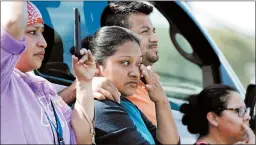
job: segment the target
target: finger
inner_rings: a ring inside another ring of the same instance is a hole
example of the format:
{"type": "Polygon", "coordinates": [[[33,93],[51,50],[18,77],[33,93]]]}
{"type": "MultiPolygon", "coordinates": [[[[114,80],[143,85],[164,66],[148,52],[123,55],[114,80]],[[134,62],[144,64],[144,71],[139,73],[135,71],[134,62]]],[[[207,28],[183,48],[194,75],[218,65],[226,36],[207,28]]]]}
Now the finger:
{"type": "Polygon", "coordinates": [[[148,74],[151,76],[156,78],[159,79],[159,76],[155,73],[153,72],[152,67],[153,66],[147,66],[146,69],[148,70],[148,74]]]}
{"type": "Polygon", "coordinates": [[[244,130],[246,133],[250,133],[250,129],[251,130],[249,126],[247,124],[243,124],[242,126],[244,129],[244,130]]]}
{"type": "Polygon", "coordinates": [[[151,71],[152,71],[152,67],[151,66],[147,66],[146,68],[151,71]]]}
{"type": "Polygon", "coordinates": [[[242,125],[244,129],[249,129],[250,128],[249,125],[245,124],[242,125]]]}
{"type": "Polygon", "coordinates": [[[120,98],[121,94],[116,87],[111,81],[107,81],[107,83],[106,83],[108,88],[110,89],[111,93],[114,98],[114,99],[116,102],[120,102],[120,98]]]}
{"type": "Polygon", "coordinates": [[[102,94],[98,92],[94,92],[93,94],[95,99],[100,100],[106,100],[106,97],[102,94]]]}
{"type": "Polygon", "coordinates": [[[149,75],[149,74],[145,68],[143,71],[142,69],[142,74],[145,79],[146,83],[149,84],[151,83],[151,79],[149,75]]]}
{"type": "Polygon", "coordinates": [[[90,50],[89,49],[87,53],[88,59],[85,64],[88,65],[94,66],[95,64],[95,58],[92,54],[90,50]]]}
{"type": "Polygon", "coordinates": [[[144,67],[146,67],[142,64],[141,63],[140,69],[141,79],[143,76],[143,72],[142,74],[143,68],[144,67]]]}
{"type": "Polygon", "coordinates": [[[86,63],[86,62],[88,59],[88,57],[86,53],[85,55],[83,55],[81,59],[79,61],[80,64],[86,63]]]}
{"type": "Polygon", "coordinates": [[[160,77],[160,76],[153,72],[151,72],[155,74],[154,75],[159,81],[160,77]]]}
{"type": "Polygon", "coordinates": [[[78,58],[74,55],[72,55],[72,65],[75,66],[77,64],[78,60],[78,58]]]}
{"type": "Polygon", "coordinates": [[[81,53],[82,57],[79,61],[80,64],[81,62],[81,64],[88,60],[87,50],[86,49],[82,49],[84,50],[80,50],[83,52],[83,56],[81,53]]]}
{"type": "Polygon", "coordinates": [[[78,58],[74,55],[72,55],[72,58],[74,61],[78,61],[78,58]]]}
{"type": "Polygon", "coordinates": [[[119,102],[120,98],[119,100],[120,95],[119,95],[118,91],[114,85],[111,85],[113,84],[109,81],[107,81],[107,82],[102,84],[102,89],[103,89],[110,93],[113,98],[113,100],[116,100],[114,101],[119,102]]]}
{"type": "Polygon", "coordinates": [[[141,64],[140,69],[141,71],[145,69],[146,68],[144,64],[141,64]]]}
{"type": "Polygon", "coordinates": [[[147,84],[146,83],[146,87],[149,92],[152,90],[152,86],[147,84]]]}
{"type": "Polygon", "coordinates": [[[93,59],[95,59],[92,54],[90,50],[88,50],[87,56],[88,54],[88,59],[90,62],[94,62],[95,60],[93,59]]]}
{"type": "Polygon", "coordinates": [[[86,54],[87,50],[88,49],[82,48],[80,51],[80,55],[82,55],[86,54]]]}
{"type": "MultiPolygon", "coordinates": [[[[120,98],[121,94],[120,93],[116,88],[114,85],[112,87],[108,86],[107,85],[108,90],[106,91],[109,91],[113,97],[113,98],[116,102],[120,103],[120,98]]],[[[112,84],[112,83],[111,82],[111,84],[112,84]]]]}
{"type": "Polygon", "coordinates": [[[121,94],[122,93],[118,92],[119,96],[118,94],[117,98],[114,98],[116,101],[117,102],[120,104],[121,98],[121,94]]]}
{"type": "Polygon", "coordinates": [[[100,93],[103,95],[105,95],[103,96],[107,98],[106,99],[114,101],[114,99],[112,95],[106,90],[102,89],[100,89],[96,91],[100,93]]]}
{"type": "Polygon", "coordinates": [[[243,123],[244,130],[247,136],[247,142],[250,143],[254,142],[255,144],[255,136],[252,130],[248,125],[244,124],[243,123]]]}
{"type": "Polygon", "coordinates": [[[245,125],[243,125],[247,133],[251,136],[255,135],[254,134],[252,130],[249,126],[250,125],[243,124],[245,125]]]}

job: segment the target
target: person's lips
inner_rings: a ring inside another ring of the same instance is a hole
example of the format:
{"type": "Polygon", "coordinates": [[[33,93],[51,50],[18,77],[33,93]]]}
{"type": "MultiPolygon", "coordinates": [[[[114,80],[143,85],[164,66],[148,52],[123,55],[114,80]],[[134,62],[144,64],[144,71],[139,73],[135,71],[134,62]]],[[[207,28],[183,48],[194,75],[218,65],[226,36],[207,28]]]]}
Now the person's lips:
{"type": "Polygon", "coordinates": [[[41,52],[34,55],[36,56],[43,60],[44,58],[45,52],[41,52]]]}
{"type": "Polygon", "coordinates": [[[149,48],[154,49],[158,49],[158,44],[153,44],[149,45],[149,48]]]}
{"type": "Polygon", "coordinates": [[[132,87],[137,88],[139,82],[137,81],[130,81],[125,84],[128,85],[132,87]]]}

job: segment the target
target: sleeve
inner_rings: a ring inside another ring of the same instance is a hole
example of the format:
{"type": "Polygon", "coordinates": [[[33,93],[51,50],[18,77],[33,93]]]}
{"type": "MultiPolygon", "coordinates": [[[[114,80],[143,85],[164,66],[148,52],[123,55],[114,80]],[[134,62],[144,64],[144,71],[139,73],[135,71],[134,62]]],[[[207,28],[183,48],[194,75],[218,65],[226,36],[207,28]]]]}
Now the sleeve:
{"type": "MultiPolygon", "coordinates": [[[[158,144],[162,145],[163,144],[159,142],[156,137],[156,129],[157,129],[155,125],[153,125],[151,121],[147,119],[147,117],[140,111],[141,116],[145,123],[145,124],[153,137],[157,145],[158,144]]],[[[178,145],[180,145],[180,137],[179,140],[177,144],[178,145]]]]}
{"type": "Polygon", "coordinates": [[[132,144],[137,145],[147,145],[150,143],[149,142],[145,140],[137,130],[136,126],[133,123],[129,116],[123,109],[120,105],[112,101],[108,100],[99,101],[95,100],[96,122],[95,130],[96,132],[96,144],[117,144],[128,145],[132,144]]]}
{"type": "Polygon", "coordinates": [[[10,80],[10,76],[14,73],[12,73],[14,69],[20,54],[25,50],[25,45],[26,43],[25,38],[23,41],[19,41],[12,37],[5,29],[1,28],[1,44],[0,42],[1,48],[1,91],[2,91],[7,88],[8,84],[10,80]]]}
{"type": "Polygon", "coordinates": [[[76,144],[77,144],[75,134],[71,126],[70,128],[70,143],[71,145],[76,144]]]}

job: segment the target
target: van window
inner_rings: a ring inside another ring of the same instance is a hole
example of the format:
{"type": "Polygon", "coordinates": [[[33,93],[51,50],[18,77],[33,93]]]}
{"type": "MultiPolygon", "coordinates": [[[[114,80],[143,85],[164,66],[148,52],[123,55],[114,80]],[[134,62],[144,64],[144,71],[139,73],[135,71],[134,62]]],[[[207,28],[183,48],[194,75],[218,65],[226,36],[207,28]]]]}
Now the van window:
{"type": "MultiPolygon", "coordinates": [[[[153,12],[150,16],[152,23],[156,28],[156,33],[159,39],[159,51],[158,49],[159,60],[153,65],[153,69],[160,77],[161,82],[165,92],[166,92],[168,97],[180,99],[185,99],[191,94],[197,93],[201,91],[203,86],[203,82],[202,71],[199,66],[191,62],[183,57],[177,50],[172,42],[171,38],[169,33],[172,28],[166,18],[155,8],[154,8],[153,12]]],[[[179,33],[175,35],[175,38],[180,47],[187,53],[192,53],[193,50],[189,43],[183,35],[179,33]]]]}
{"type": "Polygon", "coordinates": [[[74,12],[73,8],[75,7],[79,9],[81,20],[81,34],[83,38],[94,33],[100,26],[100,21],[101,13],[108,3],[107,1],[103,2],[95,1],[77,1],[73,2],[63,1],[50,1],[46,2],[42,1],[32,1],[39,9],[42,14],[45,23],[45,27],[44,36],[48,44],[46,50],[46,54],[41,68],[34,72],[54,83],[65,85],[69,85],[75,79],[73,75],[72,63],[72,58],[70,52],[70,48],[74,46],[74,12]]]}

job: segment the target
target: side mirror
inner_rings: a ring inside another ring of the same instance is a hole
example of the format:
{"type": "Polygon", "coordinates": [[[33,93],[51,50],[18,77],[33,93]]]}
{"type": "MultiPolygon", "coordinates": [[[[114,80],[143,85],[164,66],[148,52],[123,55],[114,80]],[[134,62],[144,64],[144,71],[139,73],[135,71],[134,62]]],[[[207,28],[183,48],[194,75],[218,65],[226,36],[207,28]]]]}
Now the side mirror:
{"type": "Polygon", "coordinates": [[[250,117],[251,115],[250,126],[254,131],[255,133],[256,127],[256,114],[255,116],[256,112],[255,110],[256,96],[256,85],[254,84],[250,84],[247,88],[245,99],[244,101],[245,101],[246,106],[251,108],[250,117]]]}

